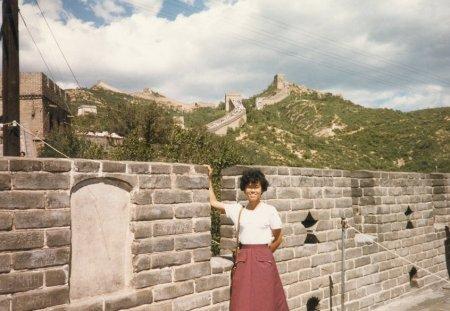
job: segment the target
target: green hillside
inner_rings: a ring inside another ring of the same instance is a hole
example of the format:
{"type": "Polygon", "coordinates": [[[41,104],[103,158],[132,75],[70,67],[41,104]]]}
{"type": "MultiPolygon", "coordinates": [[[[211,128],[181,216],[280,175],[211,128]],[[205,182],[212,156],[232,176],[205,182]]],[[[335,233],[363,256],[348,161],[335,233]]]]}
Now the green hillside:
{"type": "MultiPolygon", "coordinates": [[[[247,122],[242,128],[229,132],[226,138],[207,133],[203,126],[226,113],[222,104],[217,108],[198,108],[189,113],[159,105],[150,100],[140,99],[125,94],[97,88],[70,91],[72,110],[83,104],[95,104],[98,108],[97,116],[72,117],[72,130],[77,132],[98,131],[114,132],[126,137],[124,146],[101,152],[86,153],[92,157],[105,157],[113,159],[178,161],[198,163],[212,163],[219,168],[238,163],[247,164],[282,165],[323,168],[384,170],[389,171],[450,172],[450,125],[450,108],[426,109],[407,113],[390,109],[373,109],[363,107],[328,93],[292,94],[280,103],[266,107],[262,110],[254,110],[254,103],[256,96],[244,101],[247,111],[247,122]],[[187,129],[182,130],[172,122],[174,116],[183,116],[187,129]],[[220,154],[220,148],[228,148],[225,157],[220,154]],[[213,145],[218,147],[216,152],[208,151],[213,145]]],[[[271,94],[275,91],[272,84],[260,94],[271,94]]],[[[59,144],[56,133],[53,143],[59,144]]],[[[74,156],[80,156],[79,151],[73,151],[74,156]]]]}
{"type": "Polygon", "coordinates": [[[245,126],[233,134],[237,140],[251,144],[257,149],[266,150],[277,163],[295,166],[348,169],[362,169],[416,171],[428,172],[437,170],[443,172],[450,171],[450,151],[449,134],[450,108],[428,109],[406,113],[389,109],[371,109],[356,105],[351,102],[330,94],[320,98],[317,93],[300,95],[293,94],[280,103],[267,107],[259,111],[252,109],[254,99],[247,100],[248,121],[245,126]]]}

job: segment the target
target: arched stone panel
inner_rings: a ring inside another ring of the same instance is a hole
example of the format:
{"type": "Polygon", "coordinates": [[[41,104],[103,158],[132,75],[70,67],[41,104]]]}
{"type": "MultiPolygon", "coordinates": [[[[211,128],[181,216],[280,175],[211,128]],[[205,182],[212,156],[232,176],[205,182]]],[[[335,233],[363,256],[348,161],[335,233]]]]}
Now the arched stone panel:
{"type": "Polygon", "coordinates": [[[128,287],[132,274],[131,255],[131,233],[129,228],[130,218],[130,186],[122,181],[104,178],[96,178],[83,181],[74,187],[71,196],[71,212],[72,244],[70,282],[70,299],[77,299],[104,294],[124,289],[128,287]]]}

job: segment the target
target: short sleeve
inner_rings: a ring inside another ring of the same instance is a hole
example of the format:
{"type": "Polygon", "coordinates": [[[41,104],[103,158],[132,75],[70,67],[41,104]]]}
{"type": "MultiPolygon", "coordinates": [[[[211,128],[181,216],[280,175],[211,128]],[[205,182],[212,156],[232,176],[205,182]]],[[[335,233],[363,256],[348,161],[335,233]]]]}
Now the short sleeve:
{"type": "Polygon", "coordinates": [[[227,217],[231,219],[233,222],[233,224],[236,224],[238,216],[241,206],[239,203],[224,203],[225,212],[227,217]]]}
{"type": "Polygon", "coordinates": [[[272,206],[272,210],[270,215],[270,219],[269,221],[271,230],[272,229],[281,229],[282,227],[282,222],[278,212],[275,207],[272,206]]]}

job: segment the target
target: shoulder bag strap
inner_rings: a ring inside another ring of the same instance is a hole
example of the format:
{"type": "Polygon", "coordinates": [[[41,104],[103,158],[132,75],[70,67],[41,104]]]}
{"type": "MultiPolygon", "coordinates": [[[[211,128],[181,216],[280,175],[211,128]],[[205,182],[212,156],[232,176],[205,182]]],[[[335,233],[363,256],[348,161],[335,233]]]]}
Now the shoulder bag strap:
{"type": "Polygon", "coordinates": [[[242,207],[241,207],[238,218],[237,228],[236,243],[236,256],[239,249],[239,243],[240,243],[239,239],[240,223],[241,215],[244,208],[242,207]]]}

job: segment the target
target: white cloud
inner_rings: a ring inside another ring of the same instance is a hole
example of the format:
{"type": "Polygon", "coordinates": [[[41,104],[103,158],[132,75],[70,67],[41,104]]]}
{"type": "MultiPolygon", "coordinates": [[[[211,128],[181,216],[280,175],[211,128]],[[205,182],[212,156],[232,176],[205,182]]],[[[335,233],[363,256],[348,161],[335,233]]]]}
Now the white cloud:
{"type": "MultiPolygon", "coordinates": [[[[94,12],[109,23],[97,27],[91,22],[83,21],[71,16],[63,22],[59,17],[63,9],[60,0],[49,12],[49,22],[80,82],[88,86],[101,79],[119,88],[133,91],[148,86],[172,97],[188,101],[221,100],[225,91],[238,91],[249,97],[265,88],[276,72],[284,72],[289,80],[315,88],[334,90],[360,104],[374,107],[385,106],[404,110],[449,105],[450,54],[450,27],[441,21],[450,19],[450,9],[444,0],[431,3],[419,1],[335,1],[243,0],[238,2],[225,0],[209,0],[204,3],[209,9],[186,17],[179,14],[173,22],[156,16],[162,5],[162,0],[101,0],[94,12]],[[134,3],[136,11],[130,16],[124,16],[123,6],[125,2],[134,3]]],[[[57,81],[66,86],[73,86],[73,81],[44,24],[32,5],[22,5],[22,12],[32,26],[32,31],[52,68],[57,81]]],[[[21,34],[21,58],[23,70],[44,70],[43,64],[26,34],[21,34]]],[[[173,18],[178,12],[169,10],[168,14],[173,18]]]]}
{"type": "Polygon", "coordinates": [[[125,8],[113,0],[104,0],[100,1],[94,3],[96,4],[91,4],[90,6],[95,15],[100,18],[107,22],[109,22],[117,18],[122,16],[125,12],[125,8]]]}
{"type": "Polygon", "coordinates": [[[193,6],[196,0],[179,0],[182,2],[192,6],[192,4],[193,6]]]}

